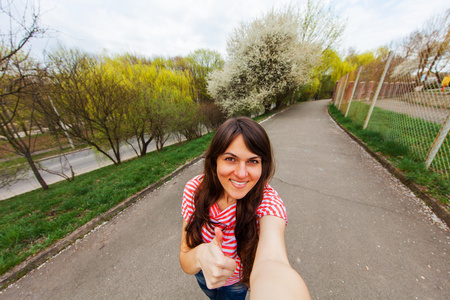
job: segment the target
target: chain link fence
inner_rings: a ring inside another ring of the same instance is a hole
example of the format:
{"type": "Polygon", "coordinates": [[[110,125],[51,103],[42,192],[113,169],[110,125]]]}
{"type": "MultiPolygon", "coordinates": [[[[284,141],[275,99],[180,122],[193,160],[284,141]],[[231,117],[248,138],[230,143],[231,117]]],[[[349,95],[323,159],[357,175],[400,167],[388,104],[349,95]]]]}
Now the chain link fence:
{"type": "Polygon", "coordinates": [[[416,161],[424,163],[426,167],[450,180],[450,138],[448,133],[450,128],[450,88],[442,85],[446,76],[439,74],[432,74],[423,70],[414,70],[392,52],[388,56],[361,67],[339,79],[336,84],[333,96],[333,103],[343,114],[365,130],[381,133],[385,141],[391,141],[404,148],[404,152],[416,161]]]}

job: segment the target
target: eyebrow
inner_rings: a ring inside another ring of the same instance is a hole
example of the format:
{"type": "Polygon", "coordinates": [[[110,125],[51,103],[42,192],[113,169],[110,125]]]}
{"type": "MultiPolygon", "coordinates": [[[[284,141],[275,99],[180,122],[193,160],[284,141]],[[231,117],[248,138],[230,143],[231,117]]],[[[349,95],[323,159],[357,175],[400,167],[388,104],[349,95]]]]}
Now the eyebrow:
{"type": "MultiPolygon", "coordinates": [[[[240,158],[238,156],[230,152],[226,152],[221,155],[228,155],[232,156],[236,158],[240,158]]],[[[258,156],[250,157],[249,160],[254,159],[262,159],[262,157],[257,155],[258,156]]]]}

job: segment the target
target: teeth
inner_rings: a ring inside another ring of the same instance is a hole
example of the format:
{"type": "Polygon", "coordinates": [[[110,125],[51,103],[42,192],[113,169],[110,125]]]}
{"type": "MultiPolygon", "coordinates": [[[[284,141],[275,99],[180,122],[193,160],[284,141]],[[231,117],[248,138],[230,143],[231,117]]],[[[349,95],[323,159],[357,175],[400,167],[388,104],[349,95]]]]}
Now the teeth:
{"type": "Polygon", "coordinates": [[[230,179],[231,182],[236,184],[239,185],[243,186],[247,183],[245,182],[238,182],[230,179]]]}

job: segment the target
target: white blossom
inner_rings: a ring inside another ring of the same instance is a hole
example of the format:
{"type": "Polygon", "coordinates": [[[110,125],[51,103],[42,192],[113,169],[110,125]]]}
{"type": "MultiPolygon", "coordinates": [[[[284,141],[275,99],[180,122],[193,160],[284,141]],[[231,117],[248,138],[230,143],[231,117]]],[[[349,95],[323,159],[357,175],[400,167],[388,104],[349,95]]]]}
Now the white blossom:
{"type": "Polygon", "coordinates": [[[219,104],[231,115],[256,113],[273,104],[280,104],[300,86],[308,83],[312,67],[317,63],[321,50],[320,46],[306,41],[300,42],[300,15],[287,9],[283,11],[272,10],[263,16],[248,23],[243,23],[233,31],[227,42],[227,50],[229,59],[223,70],[217,70],[211,73],[208,80],[208,91],[219,104]]]}

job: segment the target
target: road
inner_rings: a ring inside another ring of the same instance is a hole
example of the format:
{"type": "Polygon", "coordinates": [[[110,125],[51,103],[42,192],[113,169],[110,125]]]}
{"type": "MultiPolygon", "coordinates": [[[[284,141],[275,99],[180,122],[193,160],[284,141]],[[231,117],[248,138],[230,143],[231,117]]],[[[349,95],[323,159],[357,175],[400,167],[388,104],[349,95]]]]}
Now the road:
{"type": "MultiPolygon", "coordinates": [[[[71,175],[69,163],[72,167],[76,175],[78,175],[89,172],[102,167],[113,164],[111,160],[101,153],[89,148],[72,152],[65,155],[65,159],[63,156],[57,156],[39,161],[43,168],[56,172],[64,173],[69,176],[71,175]]],[[[30,170],[22,179],[11,185],[0,189],[0,201],[11,197],[17,195],[41,188],[41,187],[30,170]]],[[[136,153],[131,146],[125,144],[121,146],[121,157],[122,161],[135,157],[136,153]]],[[[60,176],[41,171],[41,174],[48,185],[65,179],[60,176]]],[[[156,145],[153,140],[148,147],[148,151],[152,151],[156,150],[156,145]]],[[[176,141],[173,137],[166,142],[165,146],[172,144],[176,142],[176,141]]],[[[136,144],[134,148],[138,149],[136,144]]]]}
{"type": "MultiPolygon", "coordinates": [[[[450,265],[448,250],[450,235],[448,228],[432,215],[423,203],[341,130],[327,114],[328,101],[315,101],[295,105],[262,123],[273,143],[277,164],[277,171],[271,184],[279,193],[286,204],[289,222],[286,231],[286,245],[290,263],[305,280],[314,299],[449,299],[450,265]]],[[[178,257],[181,223],[181,197],[184,185],[188,180],[202,171],[202,164],[198,163],[185,170],[163,186],[143,198],[2,292],[1,299],[205,299],[192,276],[183,273],[179,265],[178,257]]]]}

